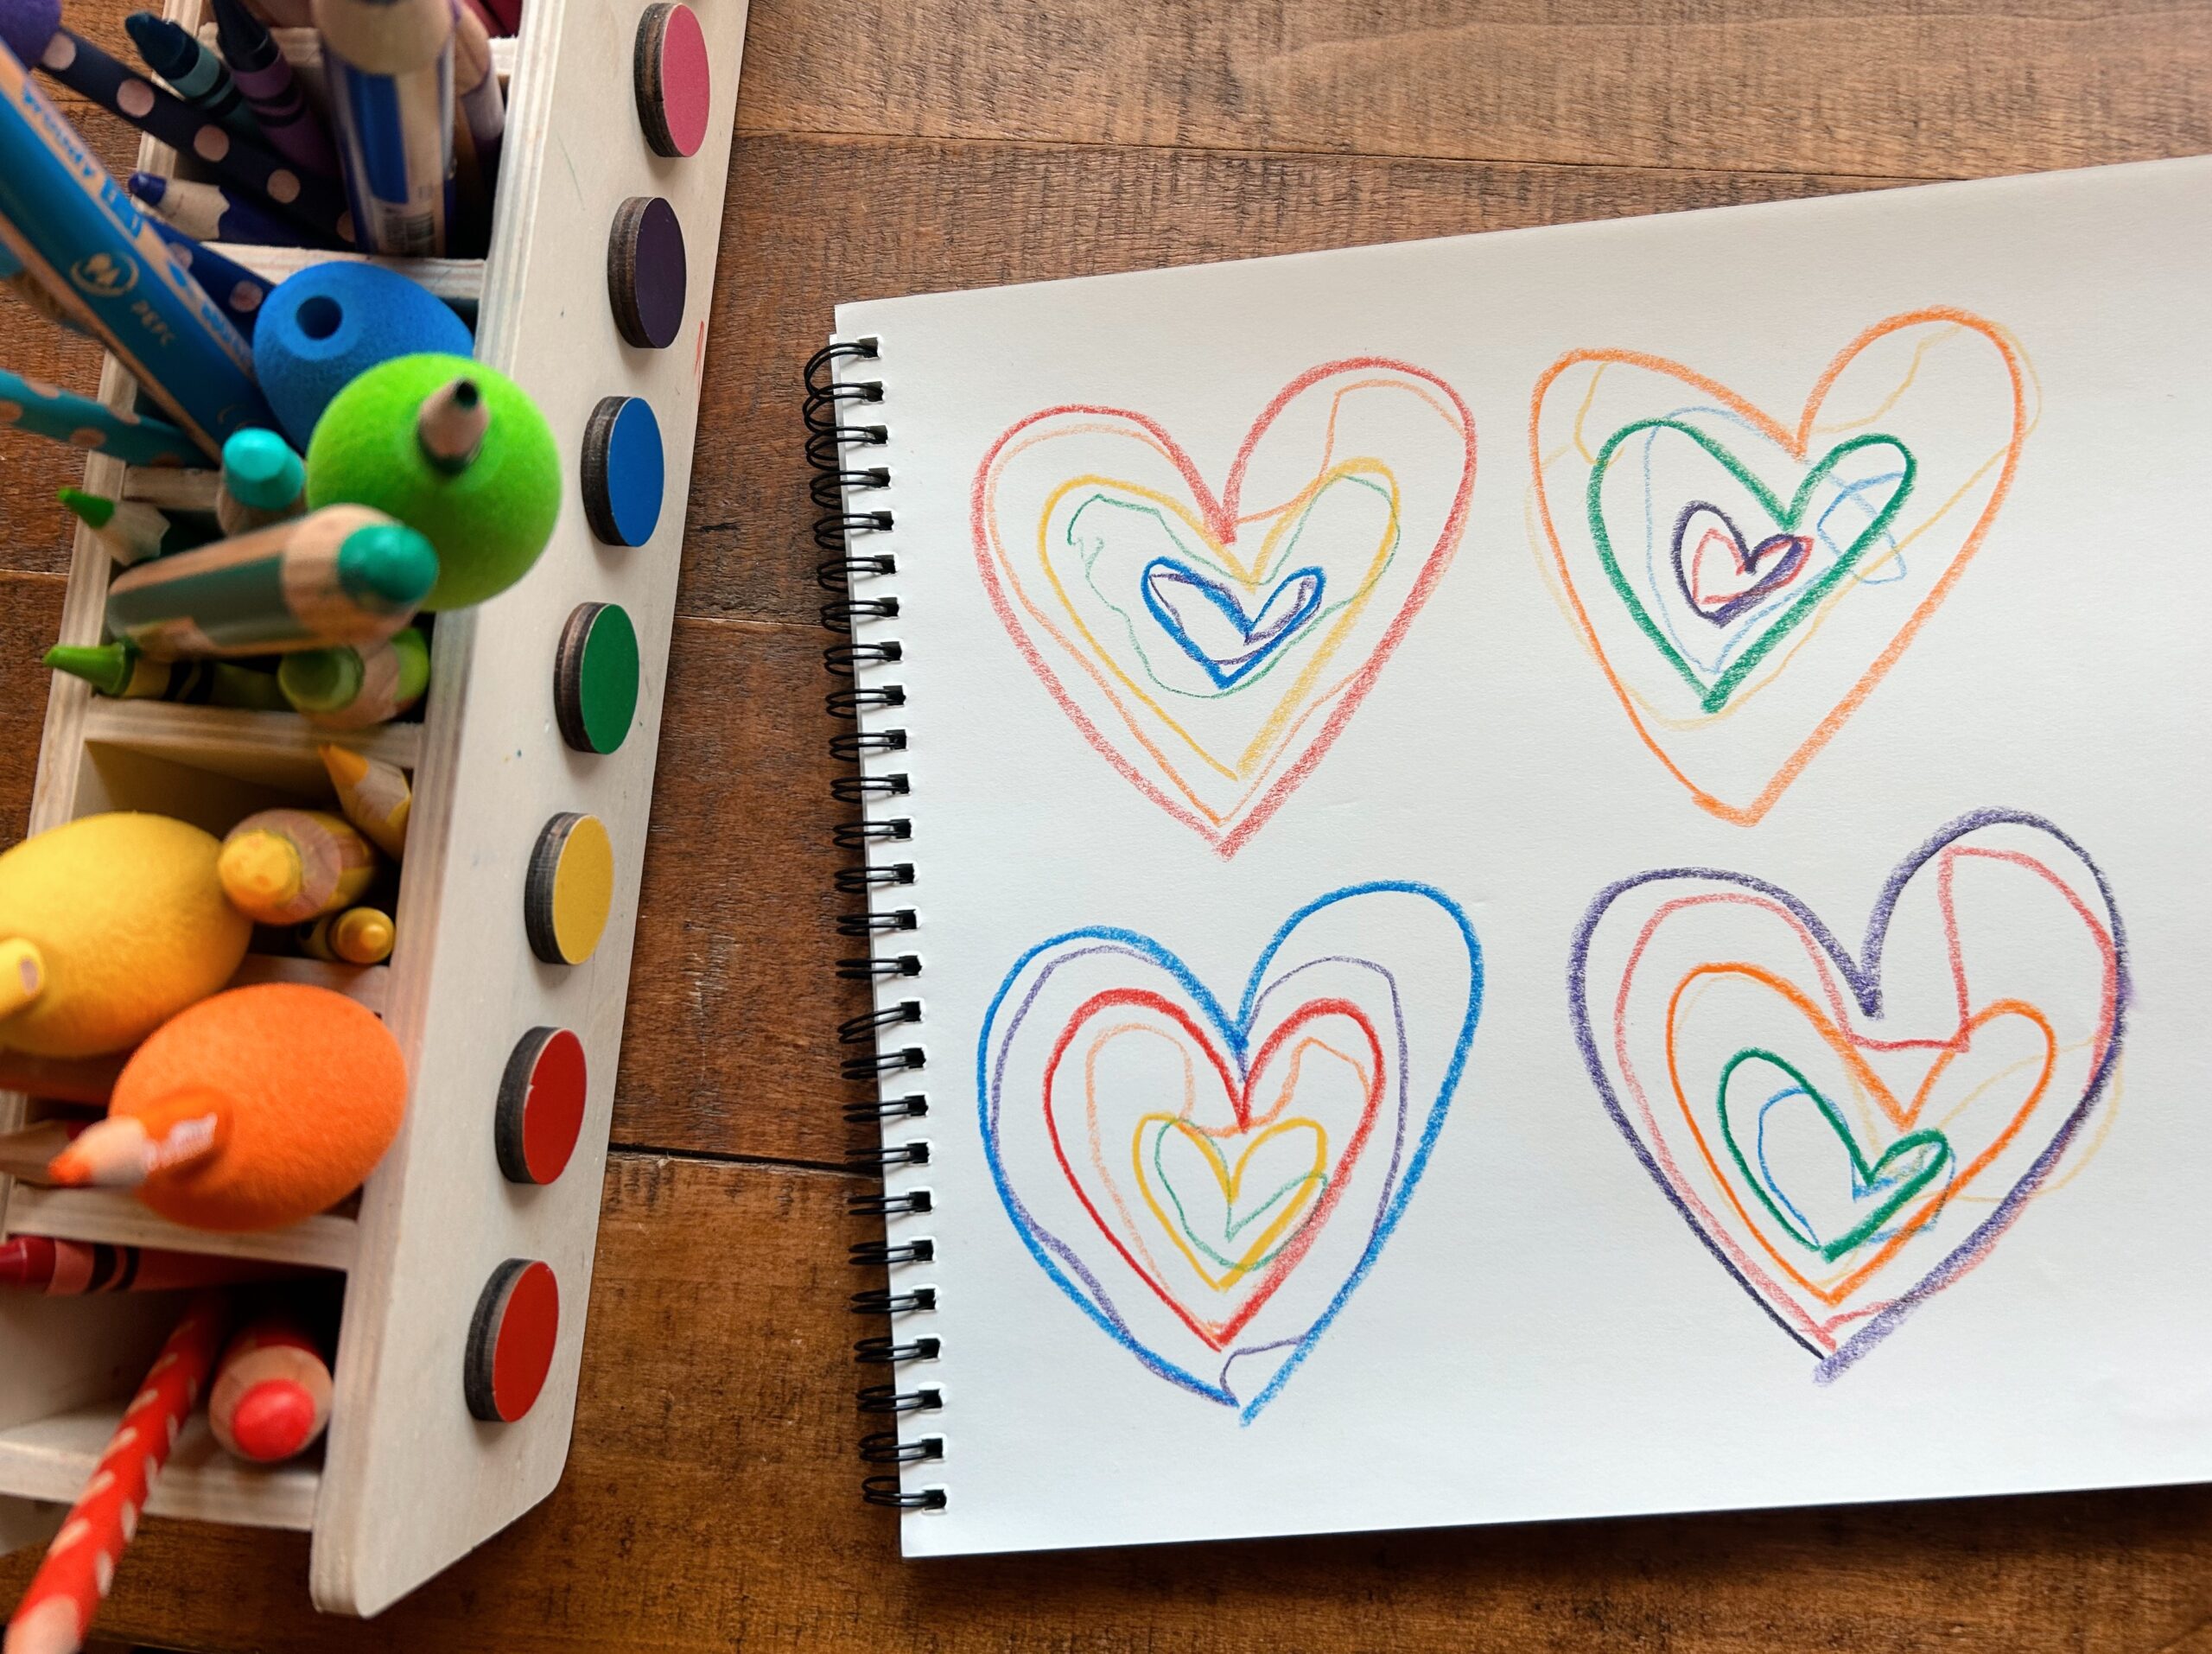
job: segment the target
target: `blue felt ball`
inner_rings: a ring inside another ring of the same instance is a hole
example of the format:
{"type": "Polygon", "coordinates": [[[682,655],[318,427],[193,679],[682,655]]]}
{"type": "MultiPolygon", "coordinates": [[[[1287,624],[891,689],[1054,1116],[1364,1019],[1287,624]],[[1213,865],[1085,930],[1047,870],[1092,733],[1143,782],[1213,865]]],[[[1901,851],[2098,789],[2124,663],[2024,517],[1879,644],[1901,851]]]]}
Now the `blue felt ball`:
{"type": "Polygon", "coordinates": [[[414,282],[379,265],[332,261],[304,269],[275,287],[261,308],[253,340],[254,369],[264,394],[296,447],[304,449],[325,407],[339,391],[366,369],[393,358],[423,353],[468,356],[474,348],[470,330],[446,304],[414,282]]]}

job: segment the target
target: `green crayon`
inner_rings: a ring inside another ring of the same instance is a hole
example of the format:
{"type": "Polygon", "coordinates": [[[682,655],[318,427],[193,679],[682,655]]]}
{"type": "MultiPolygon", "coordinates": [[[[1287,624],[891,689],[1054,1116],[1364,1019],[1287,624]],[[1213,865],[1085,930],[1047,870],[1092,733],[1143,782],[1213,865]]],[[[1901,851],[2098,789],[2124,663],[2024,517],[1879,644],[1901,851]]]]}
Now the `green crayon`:
{"type": "Polygon", "coordinates": [[[277,681],[293,709],[321,728],[359,728],[389,721],[411,708],[423,696],[430,676],[428,642],[422,631],[410,626],[381,644],[302,651],[286,655],[278,666],[277,681]]]}
{"type": "Polygon", "coordinates": [[[107,629],[156,658],[255,655],[380,642],[405,627],[438,578],[438,559],[429,540],[369,506],[340,503],[193,550],[143,563],[121,574],[110,586],[106,611],[107,629]]]}
{"type": "Polygon", "coordinates": [[[283,709],[287,704],[274,674],[220,661],[159,661],[149,658],[130,643],[118,641],[95,646],[55,646],[42,657],[47,667],[89,681],[99,694],[118,698],[147,698],[261,710],[283,709]]]}
{"type": "Polygon", "coordinates": [[[66,486],[57,491],[57,499],[71,513],[85,523],[118,564],[128,567],[149,558],[188,550],[207,543],[212,536],[187,520],[174,520],[152,506],[137,501],[121,500],[66,486]]]}

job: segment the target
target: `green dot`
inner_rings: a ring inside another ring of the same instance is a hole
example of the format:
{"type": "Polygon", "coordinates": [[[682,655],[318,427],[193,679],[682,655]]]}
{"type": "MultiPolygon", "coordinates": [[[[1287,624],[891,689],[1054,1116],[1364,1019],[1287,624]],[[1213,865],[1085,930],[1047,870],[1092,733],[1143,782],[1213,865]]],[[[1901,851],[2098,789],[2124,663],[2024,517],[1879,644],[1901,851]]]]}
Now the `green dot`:
{"type": "Polygon", "coordinates": [[[576,750],[604,754],[619,749],[634,721],[639,690],[639,651],[634,627],[626,611],[617,605],[593,603],[575,608],[563,629],[556,657],[555,683],[556,716],[565,741],[576,750]]]}

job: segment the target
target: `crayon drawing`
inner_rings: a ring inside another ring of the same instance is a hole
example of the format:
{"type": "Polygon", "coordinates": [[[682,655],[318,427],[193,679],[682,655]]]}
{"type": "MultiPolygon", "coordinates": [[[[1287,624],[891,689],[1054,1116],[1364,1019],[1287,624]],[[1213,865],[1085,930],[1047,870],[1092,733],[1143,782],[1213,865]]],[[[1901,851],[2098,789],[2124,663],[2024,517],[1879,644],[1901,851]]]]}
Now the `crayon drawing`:
{"type": "Polygon", "coordinates": [[[1352,359],[1313,368],[1274,397],[1243,437],[1217,496],[1194,460],[1155,421],[1128,410],[1077,404],[1049,409],[1021,420],[995,442],[976,473],[971,501],[974,547],[994,608],[1022,656],[1085,740],[1147,797],[1231,856],[1321,758],[1358,704],[1454,553],[1465,520],[1476,464],[1473,421],[1457,391],[1425,370],[1379,359],[1352,359]]]}
{"type": "Polygon", "coordinates": [[[1427,886],[1385,881],[1335,890],[1295,913],[1265,945],[1232,1012],[1173,951],[1136,932],[1095,926],[1056,936],[1021,957],[991,1001],[976,1051],[980,1121],[996,1190],[1027,1248],[1058,1287],[1103,1330],[1156,1375],[1251,1420],[1276,1396],[1373,1265],[1420,1180],[1459,1085],[1481,1007],[1482,955],[1471,924],[1451,899],[1427,886]]]}
{"type": "Polygon", "coordinates": [[[2103,875],[2074,840],[2036,817],[1993,809],[1953,821],[1899,864],[1876,899],[1862,951],[1854,957],[1805,903],[1761,878],[1707,868],[1669,868],[1634,875],[1599,894],[1578,933],[1568,972],[1571,1010],[1592,1082],[1646,1169],[1722,1265],[1784,1331],[1817,1358],[1823,1383],[1840,1375],[1924,1301],[1977,1267],[2042,1188],[2109,1087],[2120,1051],[2128,983],[2121,926],[2103,875]]]}
{"type": "Polygon", "coordinates": [[[1566,605],[1643,742],[1704,810],[1739,825],[1756,823],[1874,689],[1956,584],[2002,506],[2034,417],[2032,378],[2014,341],[1993,324],[1960,310],[1933,309],[1891,317],[1870,328],[1828,364],[1794,423],[1779,420],[1719,384],[1675,362],[1622,350],[1577,350],[1548,369],[1535,391],[1530,433],[1538,511],[1566,605]]]}

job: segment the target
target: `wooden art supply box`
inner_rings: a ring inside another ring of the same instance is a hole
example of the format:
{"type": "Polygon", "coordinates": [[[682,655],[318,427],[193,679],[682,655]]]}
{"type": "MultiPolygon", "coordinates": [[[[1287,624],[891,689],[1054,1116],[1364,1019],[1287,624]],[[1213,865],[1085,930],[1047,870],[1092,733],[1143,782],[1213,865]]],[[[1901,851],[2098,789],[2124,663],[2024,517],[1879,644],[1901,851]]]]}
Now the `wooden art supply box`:
{"type": "MultiPolygon", "coordinates": [[[[336,807],[315,745],[332,739],[410,772],[415,796],[389,964],[359,968],[250,955],[240,980],[311,980],[342,989],[383,1015],[407,1055],[412,1091],[403,1134],[354,1201],[283,1231],[230,1237],[174,1227],[123,1192],[0,1185],[0,1232],[276,1259],[343,1272],[333,1422],[321,1451],[270,1469],[230,1460],[196,1418],[150,1498],[149,1515],[311,1532],[311,1597],[322,1610],[372,1615],[493,1534],[552,1491],[567,1457],[585,1323],[745,24],[747,0],[694,0],[713,74],[706,137],[688,157],[657,154],[644,130],[632,64],[647,0],[528,0],[520,35],[493,44],[509,106],[488,258],[394,262],[474,322],[476,358],[512,375],[543,410],[562,446],[563,511],[543,557],[520,583],[481,608],[436,617],[431,686],[420,720],[333,735],[294,715],[95,697],[78,678],[54,676],[29,827],[34,833],[95,811],[137,809],[183,817],[219,836],[251,811],[282,805],[336,807]],[[487,1288],[517,1259],[545,1264],[557,1292],[557,1328],[544,1385],[520,1417],[488,1422],[471,1410],[463,1383],[487,1288]],[[579,813],[603,823],[614,853],[611,913],[594,950],[577,964],[543,964],[526,932],[525,888],[548,826],[579,813]],[[556,709],[556,650],[579,606],[619,604],[635,623],[640,680],[634,722],[612,752],[581,751],[565,738],[556,709]],[[568,1030],[580,1041],[586,1078],[581,1132],[560,1175],[536,1185],[505,1174],[494,1127],[512,1059],[544,1043],[544,1030],[568,1030]],[[587,429],[609,398],[641,398],[657,417],[666,466],[660,512],[642,544],[608,545],[595,534],[582,493],[587,429]],[[606,251],[626,204],[658,196],[674,209],[686,264],[681,332],[662,349],[629,345],[617,325],[606,251]]],[[[182,1301],[173,1294],[58,1297],[0,1295],[0,1551],[44,1541],[83,1483],[182,1301]]],[[[84,487],[164,506],[213,508],[213,472],[136,469],[93,455],[84,487]]],[[[110,557],[79,527],[59,642],[100,642],[110,557]]],[[[332,254],[233,245],[222,250],[272,280],[332,254]]],[[[137,164],[163,175],[194,175],[192,160],[147,139],[137,164]]],[[[50,1111],[35,1097],[0,1092],[0,1130],[50,1111]]],[[[131,405],[133,384],[110,358],[99,393],[112,406],[131,405]]],[[[295,64],[318,68],[312,30],[276,31],[295,64]]],[[[169,0],[167,16],[198,30],[202,0],[169,0]]]]}

